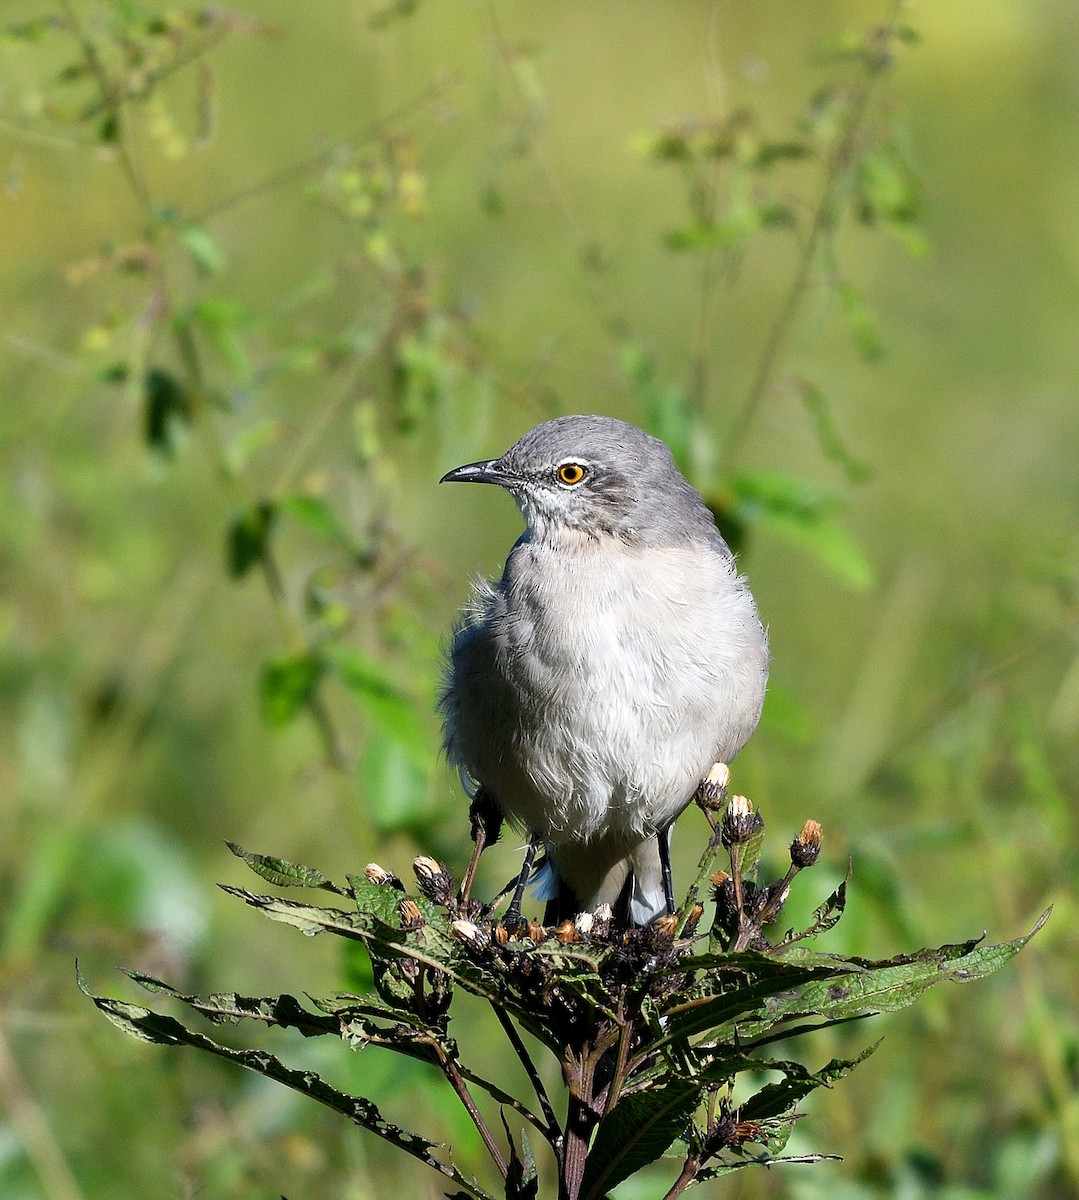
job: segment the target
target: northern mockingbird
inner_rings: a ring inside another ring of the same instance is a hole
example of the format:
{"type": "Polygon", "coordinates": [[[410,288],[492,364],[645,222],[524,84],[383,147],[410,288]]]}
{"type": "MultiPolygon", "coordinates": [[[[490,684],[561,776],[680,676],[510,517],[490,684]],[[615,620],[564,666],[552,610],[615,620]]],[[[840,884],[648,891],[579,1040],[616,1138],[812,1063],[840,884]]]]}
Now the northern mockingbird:
{"type": "Polygon", "coordinates": [[[530,849],[546,844],[548,920],[610,904],[620,919],[641,925],[672,907],[667,851],[670,826],[691,801],[703,776],[715,762],[729,762],[748,740],[760,717],[768,669],[767,641],[752,597],[700,494],[682,477],[666,444],[625,422],[601,416],[579,415],[544,421],[498,458],[457,467],[441,480],[497,484],[512,494],[527,526],[510,553],[500,580],[479,582],[455,629],[441,702],[448,758],[459,768],[468,790],[484,787],[507,818],[530,833],[530,849]]]}

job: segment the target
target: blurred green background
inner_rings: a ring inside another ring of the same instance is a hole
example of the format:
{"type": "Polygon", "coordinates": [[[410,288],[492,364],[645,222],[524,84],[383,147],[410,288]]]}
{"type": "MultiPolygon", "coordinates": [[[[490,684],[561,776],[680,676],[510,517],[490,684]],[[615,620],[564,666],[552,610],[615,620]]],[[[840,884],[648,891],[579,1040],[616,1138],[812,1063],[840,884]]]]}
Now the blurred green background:
{"type": "MultiPolygon", "coordinates": [[[[600,0],[572,5],[251,0],[238,18],[111,4],[4,0],[0,77],[0,579],[0,1194],[9,1198],[438,1196],[438,1180],[308,1103],[217,1064],[132,1043],[103,1022],[74,986],[75,956],[95,987],[137,998],[113,966],[140,967],[188,989],[328,993],[360,978],[336,948],[263,923],[213,886],[249,882],[221,839],[315,865],[337,878],[374,858],[404,875],[421,848],[461,870],[469,852],[465,801],[437,754],[437,658],[472,574],[497,570],[520,522],[505,496],[436,488],[449,466],[499,452],[545,415],[586,410],[617,415],[664,433],[734,534],[773,642],[773,689],[760,732],[735,766],[735,784],[763,808],[776,858],[806,816],[825,824],[825,855],[792,903],[808,911],[854,861],[849,911],[824,947],[878,957],[978,934],[1011,939],[1055,903],[1050,925],[1001,976],[800,1048],[812,1067],[885,1034],[883,1046],[848,1082],[813,1097],[791,1149],[844,1154],[846,1163],[742,1173],[702,1193],[749,1197],[1063,1197],[1079,1195],[1079,943],[1076,906],[1079,697],[1079,171],[1079,9],[1067,0],[951,0],[905,12],[889,64],[858,50],[891,8],[866,1],[737,5],[600,0]]],[[[442,1086],[416,1066],[282,1038],[274,1045],[481,1163],[481,1149],[442,1086]]],[[[675,839],[680,880],[697,855],[703,824],[687,813],[675,839]]],[[[486,856],[481,887],[496,888],[516,863],[514,839],[486,856]]],[[[461,1019],[456,1036],[498,1067],[487,1026],[461,1019]]],[[[620,1200],[662,1195],[662,1174],[622,1185],[620,1200]]]]}

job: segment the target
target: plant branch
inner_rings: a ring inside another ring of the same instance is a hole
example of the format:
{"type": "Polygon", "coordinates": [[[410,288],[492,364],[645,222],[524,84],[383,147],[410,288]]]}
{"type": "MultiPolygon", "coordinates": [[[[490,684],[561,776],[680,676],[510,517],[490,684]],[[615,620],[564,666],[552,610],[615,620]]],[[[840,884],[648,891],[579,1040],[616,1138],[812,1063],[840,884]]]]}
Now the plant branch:
{"type": "Polygon", "coordinates": [[[440,1043],[435,1044],[441,1068],[465,1107],[498,1170],[504,1180],[508,1178],[509,1169],[505,1158],[490,1129],[478,1108],[466,1082],[453,1059],[440,1043]]]}
{"type": "MultiPolygon", "coordinates": [[[[791,287],[769,330],[756,374],[743,407],[735,419],[722,451],[724,462],[729,466],[741,449],[758,410],[771,389],[783,348],[789,336],[811,278],[821,244],[834,225],[836,202],[844,175],[854,153],[876,84],[883,74],[879,62],[872,60],[865,63],[863,80],[852,97],[844,131],[830,156],[822,189],[791,287]]],[[[903,0],[892,0],[889,15],[876,33],[877,40],[886,47],[891,42],[903,0]]]]}
{"type": "Polygon", "coordinates": [[[562,1140],[562,1132],[545,1086],[533,1061],[512,1019],[502,1006],[492,1002],[492,1007],[513,1049],[525,1071],[536,1095],[546,1126],[537,1124],[537,1128],[542,1130],[553,1147],[562,1140]]]}

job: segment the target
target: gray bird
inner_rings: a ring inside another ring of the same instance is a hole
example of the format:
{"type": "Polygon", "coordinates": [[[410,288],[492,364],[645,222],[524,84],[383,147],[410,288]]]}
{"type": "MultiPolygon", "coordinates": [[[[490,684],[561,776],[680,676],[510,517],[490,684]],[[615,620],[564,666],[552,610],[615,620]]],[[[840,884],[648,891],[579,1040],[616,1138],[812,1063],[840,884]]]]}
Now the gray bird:
{"type": "Polygon", "coordinates": [[[683,478],[666,444],[619,419],[577,414],[540,423],[499,458],[457,467],[441,481],[492,483],[511,492],[527,526],[510,553],[500,580],[479,582],[454,632],[441,702],[447,753],[471,792],[485,788],[505,816],[547,849],[548,874],[540,887],[557,919],[609,903],[619,918],[641,926],[670,908],[668,832],[714,762],[729,762],[748,740],[760,717],[768,670],[767,641],[751,594],[699,493],[683,478]]]}

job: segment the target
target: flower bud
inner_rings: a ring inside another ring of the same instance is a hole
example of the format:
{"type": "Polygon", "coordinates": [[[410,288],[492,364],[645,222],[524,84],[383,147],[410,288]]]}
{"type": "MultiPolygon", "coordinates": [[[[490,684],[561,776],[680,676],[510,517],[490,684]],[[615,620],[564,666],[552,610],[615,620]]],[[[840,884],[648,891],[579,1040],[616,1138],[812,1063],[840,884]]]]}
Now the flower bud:
{"type": "Polygon", "coordinates": [[[652,923],[652,929],[665,937],[672,937],[678,925],[678,913],[669,913],[657,917],[652,923]]]}
{"type": "Polygon", "coordinates": [[[815,864],[819,856],[822,832],[820,824],[813,820],[807,820],[804,824],[801,831],[791,844],[790,849],[791,864],[799,868],[809,867],[815,864]]]}
{"type": "Polygon", "coordinates": [[[421,893],[435,904],[446,905],[453,896],[455,884],[452,875],[434,859],[426,856],[419,856],[414,860],[412,865],[421,893]]]}
{"type": "Polygon", "coordinates": [[[453,921],[451,927],[453,934],[472,949],[484,949],[490,944],[491,936],[486,930],[467,920],[461,919],[453,921]]]}
{"type": "Polygon", "coordinates": [[[723,805],[730,778],[730,769],[726,764],[716,762],[709,770],[698,786],[696,794],[697,801],[706,809],[717,809],[723,805]]]}
{"type": "Polygon", "coordinates": [[[404,892],[404,886],[399,878],[376,863],[370,863],[365,867],[364,874],[368,881],[379,886],[388,886],[404,892]]]}
{"type": "Polygon", "coordinates": [[[704,905],[698,902],[693,905],[686,920],[683,930],[683,937],[692,937],[696,930],[704,913],[704,905]]]}
{"type": "Polygon", "coordinates": [[[763,826],[763,820],[758,813],[753,811],[750,801],[744,796],[737,795],[730,798],[722,821],[721,834],[722,843],[727,847],[747,843],[763,826]]]}

